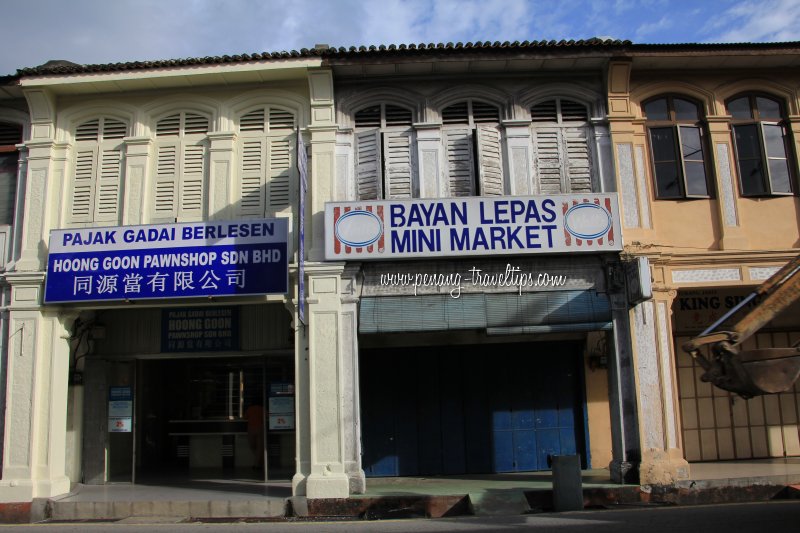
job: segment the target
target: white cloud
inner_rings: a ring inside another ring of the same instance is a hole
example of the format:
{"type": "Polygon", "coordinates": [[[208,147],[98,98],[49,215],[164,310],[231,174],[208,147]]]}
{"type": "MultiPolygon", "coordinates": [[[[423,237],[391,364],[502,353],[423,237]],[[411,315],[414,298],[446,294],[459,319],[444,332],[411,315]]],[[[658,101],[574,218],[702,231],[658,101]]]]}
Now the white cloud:
{"type": "Polygon", "coordinates": [[[673,26],[673,22],[668,17],[664,16],[659,20],[655,22],[650,22],[642,24],[635,30],[635,38],[637,41],[644,40],[649,36],[656,34],[673,26]]]}
{"type": "Polygon", "coordinates": [[[80,63],[101,63],[288,50],[313,47],[317,42],[338,46],[483,41],[526,41],[576,39],[603,36],[649,42],[694,42],[708,39],[723,41],[800,40],[800,0],[717,0],[713,3],[694,0],[570,0],[562,3],[549,0],[384,0],[378,3],[361,0],[69,0],[28,0],[4,5],[4,21],[14,20],[0,31],[0,75],[13,72],[16,68],[39,65],[50,59],[64,59],[80,63]]]}
{"type": "Polygon", "coordinates": [[[725,11],[720,18],[708,27],[712,33],[708,40],[712,42],[741,42],[784,41],[800,40],[800,0],[769,0],[753,1],[749,0],[737,3],[725,11]]]}

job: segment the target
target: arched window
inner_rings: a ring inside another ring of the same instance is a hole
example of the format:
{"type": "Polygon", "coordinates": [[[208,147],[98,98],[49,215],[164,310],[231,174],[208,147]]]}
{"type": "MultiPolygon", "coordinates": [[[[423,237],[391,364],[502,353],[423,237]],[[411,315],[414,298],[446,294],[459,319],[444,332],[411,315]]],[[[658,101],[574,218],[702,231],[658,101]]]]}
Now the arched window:
{"type": "Polygon", "coordinates": [[[563,98],[555,98],[532,105],[531,111],[534,158],[540,193],[560,193],[591,192],[593,162],[591,145],[589,141],[593,136],[587,107],[582,103],[563,98]]]}
{"type": "Polygon", "coordinates": [[[171,221],[201,220],[205,216],[207,200],[207,161],[209,121],[208,117],[195,113],[182,111],[162,118],[156,123],[156,149],[157,153],[153,210],[153,219],[160,222],[171,221]]]}
{"type": "Polygon", "coordinates": [[[678,96],[667,95],[650,100],[643,105],[649,137],[652,167],[655,183],[655,195],[657,199],[677,199],[709,196],[708,174],[705,152],[705,132],[699,105],[691,100],[678,96]]]}
{"type": "Polygon", "coordinates": [[[70,213],[70,222],[118,222],[122,195],[121,187],[123,168],[123,144],[122,139],[127,135],[128,125],[117,119],[105,117],[99,117],[83,122],[77,126],[74,133],[74,159],[70,213]]]}
{"type": "Polygon", "coordinates": [[[502,145],[500,127],[500,111],[495,105],[471,99],[448,105],[441,110],[443,127],[442,136],[447,163],[449,193],[451,197],[468,196],[479,194],[485,196],[499,196],[505,193],[502,165],[502,145]]]}
{"type": "Polygon", "coordinates": [[[295,115],[290,111],[279,107],[269,106],[261,106],[244,113],[239,120],[240,180],[240,197],[237,211],[240,216],[248,216],[259,217],[270,216],[292,205],[293,185],[296,181],[296,144],[295,115]]]}
{"type": "Polygon", "coordinates": [[[22,142],[22,127],[17,124],[0,122],[0,225],[9,225],[13,224],[19,156],[16,145],[22,142]]]}
{"type": "Polygon", "coordinates": [[[416,140],[412,124],[412,111],[403,107],[390,104],[382,103],[363,108],[354,114],[355,129],[356,199],[363,200],[390,198],[411,198],[419,196],[418,174],[415,162],[416,140]]]}
{"type": "Polygon", "coordinates": [[[771,97],[757,94],[750,94],[734,97],[726,102],[726,108],[731,117],[731,123],[739,172],[741,192],[742,196],[754,196],[792,194],[793,182],[790,161],[789,137],[785,122],[786,117],[784,108],[781,102],[771,97]]]}

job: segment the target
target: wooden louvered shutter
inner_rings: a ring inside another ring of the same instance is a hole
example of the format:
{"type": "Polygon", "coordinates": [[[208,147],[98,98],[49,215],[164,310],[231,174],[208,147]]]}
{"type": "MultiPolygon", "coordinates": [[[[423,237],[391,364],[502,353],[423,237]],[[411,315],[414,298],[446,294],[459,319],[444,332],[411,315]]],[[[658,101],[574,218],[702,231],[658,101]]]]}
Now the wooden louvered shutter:
{"type": "Polygon", "coordinates": [[[92,148],[77,148],[75,158],[75,166],[72,191],[71,222],[91,222],[94,211],[94,196],[95,182],[94,177],[97,166],[97,159],[98,147],[92,148]]]}
{"type": "Polygon", "coordinates": [[[240,214],[244,216],[262,216],[265,210],[264,169],[266,158],[266,141],[261,138],[244,138],[242,144],[240,184],[241,190],[241,197],[239,209],[240,214]]]}
{"type": "Polygon", "coordinates": [[[154,208],[156,218],[163,218],[174,219],[177,214],[177,187],[179,167],[178,160],[178,156],[180,149],[180,144],[176,142],[171,144],[163,144],[158,146],[157,151],[157,166],[156,170],[154,208]]]}
{"type": "Polygon", "coordinates": [[[117,221],[119,212],[122,166],[122,151],[118,148],[100,148],[99,153],[99,171],[97,179],[94,221],[117,221]]]}
{"type": "Polygon", "coordinates": [[[483,196],[502,196],[505,192],[504,188],[503,175],[501,152],[501,134],[497,127],[482,126],[477,128],[478,142],[478,155],[480,186],[480,194],[483,196]]]}
{"type": "Polygon", "coordinates": [[[271,210],[278,210],[290,206],[290,190],[292,166],[294,150],[294,135],[288,135],[281,138],[272,137],[268,138],[269,163],[268,186],[268,205],[271,210]]]}
{"type": "Polygon", "coordinates": [[[592,169],[591,152],[588,141],[588,132],[586,127],[568,127],[563,129],[564,151],[567,159],[566,164],[569,187],[569,192],[592,192],[591,167],[592,169]]]}
{"type": "Polygon", "coordinates": [[[560,193],[565,192],[562,188],[561,170],[560,127],[536,127],[533,136],[536,167],[539,183],[540,193],[545,194],[560,193]]]}
{"type": "Polygon", "coordinates": [[[201,217],[204,213],[205,170],[206,166],[205,161],[205,146],[201,144],[193,144],[185,142],[182,148],[182,156],[180,168],[180,199],[178,211],[178,218],[185,217],[201,217]]]}
{"type": "Polygon", "coordinates": [[[381,172],[381,151],[380,132],[376,130],[370,130],[356,133],[356,196],[358,200],[374,200],[383,198],[381,172]]]}
{"type": "Polygon", "coordinates": [[[468,129],[444,129],[443,134],[448,165],[448,180],[450,197],[474,196],[475,181],[474,176],[474,161],[472,137],[472,132],[468,129]]]}
{"type": "Polygon", "coordinates": [[[385,160],[385,174],[386,198],[411,198],[415,196],[413,173],[413,131],[388,131],[383,133],[383,153],[385,160]]]}

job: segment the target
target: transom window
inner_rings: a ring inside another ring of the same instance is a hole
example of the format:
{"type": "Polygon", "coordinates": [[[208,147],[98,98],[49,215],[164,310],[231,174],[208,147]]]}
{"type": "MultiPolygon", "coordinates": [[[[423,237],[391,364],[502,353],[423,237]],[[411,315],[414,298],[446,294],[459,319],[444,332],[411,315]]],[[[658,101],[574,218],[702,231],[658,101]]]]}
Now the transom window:
{"type": "Polygon", "coordinates": [[[695,102],[679,96],[668,95],[648,101],[643,106],[648,130],[655,187],[655,196],[659,199],[677,199],[709,196],[708,177],[705,153],[704,129],[701,120],[700,106],[695,102]]]}
{"type": "Polygon", "coordinates": [[[782,103],[771,97],[755,94],[737,96],[726,103],[726,108],[732,119],[732,128],[739,172],[741,192],[743,196],[755,196],[791,194],[793,190],[788,133],[785,124],[785,116],[782,103]]]}
{"type": "Polygon", "coordinates": [[[379,104],[362,109],[355,114],[355,124],[356,128],[376,128],[399,127],[409,127],[412,123],[412,111],[408,109],[398,106],[389,104],[379,104]]]}

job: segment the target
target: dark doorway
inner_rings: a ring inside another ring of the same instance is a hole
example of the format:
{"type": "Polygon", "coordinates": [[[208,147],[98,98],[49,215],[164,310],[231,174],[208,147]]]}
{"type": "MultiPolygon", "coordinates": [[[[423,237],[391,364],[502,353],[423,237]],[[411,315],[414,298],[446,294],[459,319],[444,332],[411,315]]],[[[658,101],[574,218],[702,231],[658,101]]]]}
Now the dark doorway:
{"type": "Polygon", "coordinates": [[[136,425],[137,454],[136,458],[137,480],[226,479],[288,479],[294,472],[294,428],[271,429],[270,406],[276,403],[270,399],[278,390],[293,407],[294,395],[294,375],[290,359],[274,361],[259,357],[232,358],[154,359],[138,361],[136,425]]]}
{"type": "Polygon", "coordinates": [[[363,467],[368,476],[448,475],[548,470],[550,456],[580,453],[585,459],[584,405],[581,370],[582,342],[505,344],[365,350],[360,355],[361,383],[361,414],[363,433],[363,467]]]}

